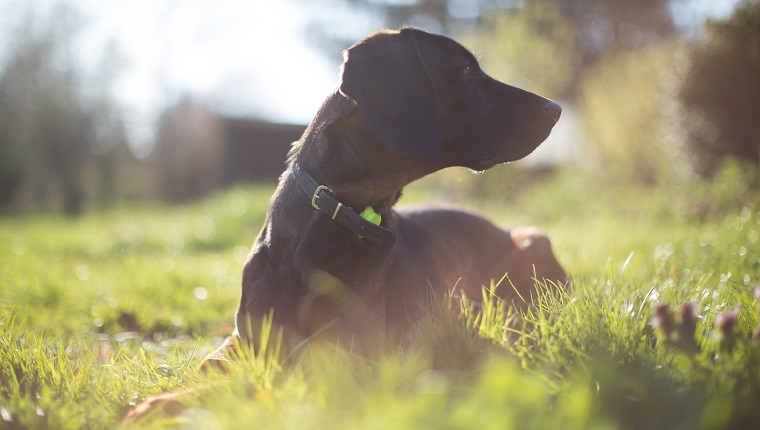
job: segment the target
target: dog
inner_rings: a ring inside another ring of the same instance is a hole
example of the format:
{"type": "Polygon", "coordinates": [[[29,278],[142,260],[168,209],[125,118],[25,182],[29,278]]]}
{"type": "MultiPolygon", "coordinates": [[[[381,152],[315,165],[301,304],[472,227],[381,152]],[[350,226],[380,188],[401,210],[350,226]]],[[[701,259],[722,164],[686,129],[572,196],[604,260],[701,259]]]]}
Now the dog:
{"type": "Polygon", "coordinates": [[[549,238],[535,227],[502,230],[477,214],[444,206],[393,209],[406,184],[449,166],[463,166],[478,172],[528,155],[546,139],[561,115],[561,107],[553,101],[489,78],[473,55],[455,40],[413,28],[377,31],[345,50],[338,88],[326,98],[300,140],[291,149],[286,168],[273,195],[266,220],[252,248],[242,274],[242,292],[236,316],[236,331],[204,363],[227,359],[240,342],[257,345],[263,316],[271,315],[273,326],[283,330],[284,338],[296,342],[319,335],[334,340],[356,341],[365,351],[372,350],[410,327],[421,313],[430,291],[480,297],[482,287],[506,276],[514,288],[500,288],[501,297],[517,305],[536,288],[536,281],[567,282],[566,274],[553,255],[549,238]]]}
{"type": "MultiPolygon", "coordinates": [[[[533,227],[504,231],[474,213],[443,207],[420,207],[394,210],[404,186],[421,177],[450,166],[463,166],[476,171],[525,157],[544,141],[561,115],[561,106],[552,101],[488,77],[472,54],[452,39],[410,27],[395,31],[378,31],[345,50],[338,87],[323,103],[309,126],[290,152],[287,167],[272,198],[267,217],[245,265],[234,336],[255,345],[262,317],[272,311],[275,325],[297,339],[328,331],[340,339],[359,339],[363,345],[382,344],[387,334],[402,331],[420,314],[421,304],[431,288],[440,292],[460,292],[470,297],[480,297],[482,287],[506,275],[515,288],[501,288],[506,298],[529,297],[536,280],[564,283],[567,276],[553,255],[548,237],[533,227]]],[[[222,350],[207,358],[221,358],[222,350]]]]}

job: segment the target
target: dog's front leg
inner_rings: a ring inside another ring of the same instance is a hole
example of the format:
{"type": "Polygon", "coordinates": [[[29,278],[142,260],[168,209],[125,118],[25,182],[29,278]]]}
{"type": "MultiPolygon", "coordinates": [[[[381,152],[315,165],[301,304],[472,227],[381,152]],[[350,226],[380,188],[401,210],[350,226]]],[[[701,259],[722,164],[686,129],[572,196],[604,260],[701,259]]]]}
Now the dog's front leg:
{"type": "Polygon", "coordinates": [[[297,311],[297,319],[300,327],[314,340],[324,339],[333,342],[337,342],[344,346],[351,346],[363,353],[370,354],[382,347],[385,333],[385,301],[381,294],[368,293],[377,290],[376,288],[352,288],[337,278],[322,270],[317,270],[309,277],[307,293],[299,300],[297,311]]]}

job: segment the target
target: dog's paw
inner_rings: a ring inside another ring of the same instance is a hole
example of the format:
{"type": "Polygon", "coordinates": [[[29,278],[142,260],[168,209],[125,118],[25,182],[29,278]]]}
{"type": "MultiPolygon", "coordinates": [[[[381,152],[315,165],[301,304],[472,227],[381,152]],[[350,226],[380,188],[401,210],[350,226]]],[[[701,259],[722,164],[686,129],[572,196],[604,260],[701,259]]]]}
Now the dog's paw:
{"type": "Polygon", "coordinates": [[[513,242],[518,249],[523,250],[537,246],[542,248],[542,250],[551,249],[550,241],[547,235],[541,230],[536,227],[516,227],[510,231],[510,236],[513,242]]]}
{"type": "Polygon", "coordinates": [[[166,417],[175,417],[180,415],[189,407],[185,402],[196,394],[192,389],[183,391],[164,393],[154,396],[148,398],[136,406],[128,413],[121,425],[126,425],[134,423],[149,415],[157,414],[161,414],[166,417]]]}
{"type": "Polygon", "coordinates": [[[547,281],[564,285],[569,281],[566,273],[557,260],[553,252],[551,242],[547,234],[535,227],[519,227],[512,229],[509,233],[512,240],[516,247],[520,251],[521,259],[521,265],[530,272],[524,275],[528,278],[522,283],[533,284],[532,280],[547,281]]]}
{"type": "Polygon", "coordinates": [[[201,363],[198,370],[201,372],[206,372],[213,369],[215,370],[224,372],[227,364],[233,356],[235,352],[235,336],[228,336],[222,345],[213,352],[206,356],[201,363]]]}

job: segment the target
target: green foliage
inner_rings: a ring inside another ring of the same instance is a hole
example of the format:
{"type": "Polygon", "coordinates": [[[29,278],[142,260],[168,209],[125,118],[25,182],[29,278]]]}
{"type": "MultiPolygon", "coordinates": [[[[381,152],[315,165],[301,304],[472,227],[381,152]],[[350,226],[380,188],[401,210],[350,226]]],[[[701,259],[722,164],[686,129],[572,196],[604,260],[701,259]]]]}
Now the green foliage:
{"type": "MultiPolygon", "coordinates": [[[[745,186],[744,170],[729,167],[714,181],[648,188],[617,185],[564,169],[513,197],[463,202],[505,225],[537,224],[549,231],[558,257],[574,279],[569,289],[544,288],[532,309],[521,313],[509,308],[492,293],[509,287],[508,278],[487,287],[479,303],[431,297],[430,308],[406,343],[375,358],[356,356],[350,349],[309,342],[296,352],[280,351],[278,333],[272,333],[261,351],[243,348],[240,359],[228,366],[228,374],[197,374],[195,366],[227,333],[239,293],[239,274],[249,245],[262,222],[271,189],[234,189],[197,204],[173,208],[129,207],[67,221],[47,216],[3,219],[0,225],[0,393],[0,428],[115,428],[131,405],[158,392],[191,388],[200,396],[183,400],[190,407],[178,417],[165,417],[159,412],[134,425],[138,428],[238,428],[242,425],[267,428],[551,428],[574,429],[695,428],[743,428],[759,419],[755,406],[760,399],[760,346],[750,336],[760,323],[760,301],[753,293],[760,282],[760,195],[745,186]],[[685,302],[693,303],[694,319],[678,309],[685,302]],[[670,315],[668,326],[655,322],[654,315],[670,315]]],[[[427,189],[412,188],[406,198],[418,202],[441,199],[427,189]]]]}
{"type": "Polygon", "coordinates": [[[609,54],[584,73],[580,86],[579,97],[583,130],[591,157],[596,157],[596,168],[609,176],[649,184],[656,184],[688,172],[688,167],[701,174],[718,173],[724,157],[737,157],[757,164],[760,156],[760,133],[757,123],[760,89],[756,77],[760,72],[760,6],[757,1],[746,1],[727,20],[706,23],[699,38],[668,44],[661,43],[653,47],[609,54]]]}
{"type": "Polygon", "coordinates": [[[669,94],[664,90],[662,78],[669,69],[671,50],[667,48],[659,48],[646,51],[625,51],[602,59],[584,75],[581,85],[579,105],[582,113],[581,120],[590,159],[596,159],[596,168],[608,174],[646,184],[655,184],[673,174],[673,166],[679,148],[670,148],[663,136],[663,107],[669,94]]]}
{"type": "Polygon", "coordinates": [[[576,28],[561,15],[557,5],[548,1],[534,1],[515,11],[497,13],[484,18],[484,23],[477,32],[464,36],[463,41],[466,46],[478,53],[484,53],[482,60],[484,70],[498,79],[510,84],[550,97],[558,97],[571,81],[579,60],[575,44],[576,28]]]}

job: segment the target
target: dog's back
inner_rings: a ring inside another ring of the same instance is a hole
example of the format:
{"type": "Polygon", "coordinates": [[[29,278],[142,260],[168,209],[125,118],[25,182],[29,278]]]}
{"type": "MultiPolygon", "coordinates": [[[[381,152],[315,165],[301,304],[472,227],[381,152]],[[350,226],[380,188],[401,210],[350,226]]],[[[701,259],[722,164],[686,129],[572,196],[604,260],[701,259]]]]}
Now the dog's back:
{"type": "Polygon", "coordinates": [[[504,284],[498,286],[499,296],[512,302],[517,306],[524,306],[535,293],[535,281],[565,284],[567,279],[565,273],[553,255],[548,237],[537,229],[518,229],[506,232],[475,213],[450,207],[431,207],[419,206],[398,209],[397,248],[397,258],[386,285],[388,309],[388,323],[398,327],[415,318],[431,291],[440,296],[450,293],[458,297],[464,296],[479,301],[483,288],[504,278],[504,284]]]}

